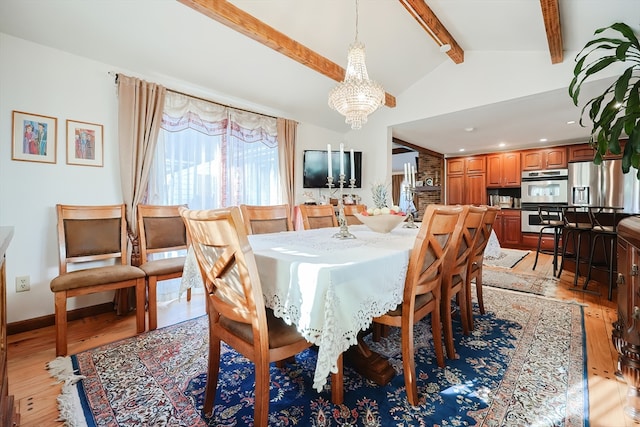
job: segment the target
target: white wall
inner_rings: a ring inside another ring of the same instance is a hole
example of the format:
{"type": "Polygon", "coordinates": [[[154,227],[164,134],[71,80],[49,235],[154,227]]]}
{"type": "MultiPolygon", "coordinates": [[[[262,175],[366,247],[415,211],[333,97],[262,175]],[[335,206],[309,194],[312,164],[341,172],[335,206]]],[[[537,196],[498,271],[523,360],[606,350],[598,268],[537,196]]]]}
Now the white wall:
{"type": "MultiPolygon", "coordinates": [[[[117,133],[117,99],[114,78],[108,74],[111,70],[133,75],[202,97],[268,114],[275,114],[266,107],[258,109],[248,101],[241,102],[230,96],[207,92],[200,88],[189,87],[188,83],[173,81],[165,76],[138,73],[126,70],[116,70],[110,65],[93,61],[0,33],[0,128],[1,132],[0,155],[0,225],[15,227],[14,237],[7,253],[7,322],[15,322],[54,313],[53,295],[49,287],[49,281],[58,274],[58,261],[55,204],[115,204],[123,202],[120,185],[117,133]],[[37,163],[11,160],[12,109],[57,118],[57,162],[53,164],[37,163]],[[104,167],[66,165],[66,119],[102,124],[104,128],[104,167]],[[15,276],[30,275],[31,291],[15,293],[15,276]]],[[[301,122],[298,128],[298,165],[302,164],[302,150],[326,147],[327,142],[335,143],[344,140],[342,135],[301,122]]],[[[70,299],[67,308],[72,309],[111,301],[111,294],[105,293],[70,299]]],[[[301,165],[297,171],[296,186],[298,193],[297,201],[302,201],[301,165]]]]}
{"type": "MultiPolygon", "coordinates": [[[[117,107],[113,79],[108,77],[105,65],[0,34],[0,92],[2,96],[0,107],[0,127],[2,134],[0,149],[0,224],[15,226],[14,237],[7,254],[7,301],[9,322],[31,318],[53,313],[53,298],[48,281],[58,273],[57,242],[55,204],[106,204],[121,203],[116,134],[117,107]],[[57,118],[57,133],[49,133],[50,138],[57,137],[57,163],[49,164],[11,160],[12,109],[57,118]],[[104,124],[104,167],[91,167],[66,164],[66,119],[104,124]],[[31,292],[15,293],[15,276],[30,275],[31,292]]],[[[104,295],[82,297],[78,302],[85,306],[106,300],[104,295]]],[[[75,307],[74,302],[69,302],[69,308],[75,307]]]]}

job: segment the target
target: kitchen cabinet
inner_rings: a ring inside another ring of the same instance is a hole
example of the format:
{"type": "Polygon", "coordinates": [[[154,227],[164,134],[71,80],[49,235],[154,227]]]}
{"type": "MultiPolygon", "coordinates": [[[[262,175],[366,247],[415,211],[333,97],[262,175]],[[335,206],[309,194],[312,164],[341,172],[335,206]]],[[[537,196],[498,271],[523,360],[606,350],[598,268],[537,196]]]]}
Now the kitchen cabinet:
{"type": "Polygon", "coordinates": [[[567,149],[565,145],[560,147],[552,147],[543,149],[527,150],[521,152],[521,162],[523,171],[532,170],[559,169],[567,168],[567,149]]]}
{"type": "Polygon", "coordinates": [[[486,173],[485,156],[474,156],[472,157],[456,158],[447,160],[447,189],[446,191],[448,204],[486,204],[486,173]]]}
{"type": "Polygon", "coordinates": [[[628,386],[627,398],[624,409],[625,413],[636,421],[640,420],[640,400],[636,397],[640,395],[640,366],[637,362],[640,358],[640,277],[638,273],[640,265],[640,217],[630,217],[622,220],[618,223],[617,266],[618,275],[617,284],[617,303],[618,319],[613,323],[612,340],[618,353],[618,364],[620,371],[628,386]]]}
{"type": "Polygon", "coordinates": [[[504,209],[499,211],[493,227],[501,247],[510,248],[516,248],[521,246],[521,214],[520,210],[504,209]]]}
{"type": "Polygon", "coordinates": [[[487,170],[487,187],[491,188],[520,187],[521,181],[520,156],[520,152],[510,152],[504,153],[491,154],[486,156],[487,170]]]}
{"type": "MultiPolygon", "coordinates": [[[[577,144],[568,146],[568,161],[571,162],[589,161],[593,161],[595,156],[595,149],[589,144],[577,144]]],[[[624,140],[620,140],[621,154],[614,155],[616,154],[607,153],[604,157],[606,159],[617,159],[622,158],[622,152],[627,139],[622,139],[624,140]]]]}
{"type": "Polygon", "coordinates": [[[595,154],[595,150],[588,144],[576,144],[568,147],[568,162],[591,161],[594,159],[595,154]]]}

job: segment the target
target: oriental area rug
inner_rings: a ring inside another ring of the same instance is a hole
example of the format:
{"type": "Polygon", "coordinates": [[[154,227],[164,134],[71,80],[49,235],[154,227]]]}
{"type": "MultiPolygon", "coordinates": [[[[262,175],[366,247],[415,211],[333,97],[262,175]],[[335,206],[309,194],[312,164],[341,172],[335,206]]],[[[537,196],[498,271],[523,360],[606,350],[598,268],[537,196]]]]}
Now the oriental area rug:
{"type": "Polygon", "coordinates": [[[504,248],[500,248],[498,252],[495,257],[485,254],[484,265],[488,265],[496,267],[512,268],[531,252],[527,250],[521,250],[504,248]]]}
{"type": "Polygon", "coordinates": [[[512,290],[540,295],[553,296],[560,280],[552,276],[545,276],[533,274],[521,273],[515,273],[509,269],[494,267],[484,264],[482,278],[483,287],[488,286],[512,290]]]}
{"type": "MultiPolygon", "coordinates": [[[[588,403],[583,308],[579,305],[501,289],[486,288],[484,294],[486,315],[475,314],[475,329],[469,337],[462,335],[459,324],[454,324],[458,359],[446,361],[446,368],[437,368],[428,321],[416,325],[416,371],[420,404],[414,408],[406,402],[398,333],[394,330],[379,342],[370,344],[373,349],[389,358],[397,373],[388,386],[377,386],[345,366],[344,405],[331,404],[329,384],[320,394],[311,387],[316,355],[311,348],[297,356],[295,362],[282,368],[271,366],[270,426],[588,426],[588,403]]],[[[208,353],[207,318],[202,317],[50,362],[49,370],[65,383],[59,400],[60,414],[68,426],[253,426],[254,381],[253,365],[230,348],[223,346],[223,357],[213,417],[207,419],[202,412],[208,353]]]]}

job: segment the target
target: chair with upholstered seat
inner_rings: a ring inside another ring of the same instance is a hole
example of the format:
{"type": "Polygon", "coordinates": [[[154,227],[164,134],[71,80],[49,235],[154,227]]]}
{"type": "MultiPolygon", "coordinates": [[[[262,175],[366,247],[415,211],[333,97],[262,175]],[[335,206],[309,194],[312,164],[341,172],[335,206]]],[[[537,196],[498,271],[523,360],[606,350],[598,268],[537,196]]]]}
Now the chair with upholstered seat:
{"type": "Polygon", "coordinates": [[[89,206],[56,205],[59,258],[59,275],[50,281],[50,288],[55,297],[56,356],[67,355],[67,298],[124,288],[135,287],[136,303],[136,332],[140,333],[145,331],[145,273],[140,268],[129,265],[127,249],[128,241],[125,214],[125,205],[89,206]]]}
{"type": "MultiPolygon", "coordinates": [[[[311,346],[300,334],[294,325],[289,325],[282,319],[275,316],[272,310],[265,308],[261,283],[254,255],[248,240],[245,226],[238,207],[198,211],[181,208],[181,213],[190,235],[192,247],[203,278],[207,301],[206,305],[209,321],[209,360],[203,410],[208,417],[212,412],[214,404],[220,366],[221,340],[226,343],[255,364],[254,425],[264,427],[268,424],[270,377],[269,366],[271,362],[285,360],[311,346]]],[[[333,380],[341,373],[341,358],[338,363],[339,374],[332,374],[332,390],[334,399],[339,399],[336,403],[341,403],[342,396],[335,390],[343,384],[333,380]]]]}
{"type": "Polygon", "coordinates": [[[344,205],[344,214],[348,225],[357,225],[362,223],[358,218],[353,215],[356,213],[361,213],[366,210],[366,206],[363,204],[353,204],[351,205],[344,205]]]}
{"type": "Polygon", "coordinates": [[[290,208],[288,204],[262,206],[254,205],[249,205],[241,204],[240,208],[246,228],[248,234],[260,234],[287,231],[293,231],[294,229],[292,222],[290,208]]]}
{"type": "Polygon", "coordinates": [[[588,208],[589,216],[592,228],[591,232],[593,237],[591,245],[588,263],[587,275],[582,289],[587,289],[594,268],[599,267],[603,267],[606,271],[608,275],[608,300],[612,301],[614,282],[613,278],[615,269],[617,239],[617,225],[620,218],[620,212],[625,209],[622,207],[615,207],[593,206],[588,208]],[[598,240],[602,243],[604,258],[604,262],[601,266],[594,263],[595,257],[594,257],[598,240]]]}
{"type": "Polygon", "coordinates": [[[582,240],[585,236],[589,241],[589,246],[592,244],[590,240],[592,225],[586,208],[574,206],[562,208],[562,216],[564,224],[563,229],[563,243],[561,261],[557,276],[559,278],[564,268],[566,259],[571,259],[575,262],[574,279],[573,285],[577,286],[581,263],[588,264],[588,258],[582,256],[581,252],[582,248],[582,240]],[[570,247],[572,252],[568,251],[570,247]]]}
{"type": "Polygon", "coordinates": [[[415,324],[430,313],[433,340],[438,366],[444,367],[444,358],[441,329],[440,308],[442,281],[447,263],[452,261],[451,250],[458,240],[462,230],[460,220],[468,212],[468,207],[436,205],[432,204],[427,207],[410,256],[405,282],[402,303],[394,310],[373,319],[374,324],[401,327],[401,337],[402,359],[407,398],[411,405],[418,406],[415,366],[413,329],[415,324]]]}
{"type": "Polygon", "coordinates": [[[299,205],[301,217],[302,215],[303,225],[305,230],[322,228],[333,227],[338,227],[338,222],[332,205],[309,205],[304,204],[299,205]]]}
{"type": "Polygon", "coordinates": [[[558,268],[558,253],[562,254],[562,250],[559,249],[560,241],[564,227],[564,221],[562,215],[562,210],[560,207],[548,206],[538,206],[539,225],[541,226],[539,233],[535,259],[532,270],[535,270],[540,253],[551,254],[553,257],[553,274],[555,278],[558,268]],[[541,249],[544,234],[549,230],[553,231],[554,243],[553,249],[541,249]]]}
{"type": "Polygon", "coordinates": [[[500,206],[488,206],[485,214],[483,218],[483,227],[481,228],[468,261],[466,280],[467,296],[467,302],[469,329],[473,330],[474,326],[473,317],[473,309],[471,295],[471,283],[475,278],[476,295],[480,313],[485,314],[482,289],[482,279],[484,256],[485,249],[489,241],[495,220],[500,209],[500,206]]]}
{"type": "Polygon", "coordinates": [[[459,311],[464,334],[468,335],[470,331],[469,312],[467,305],[467,273],[468,263],[475,245],[475,241],[483,226],[483,219],[487,210],[487,206],[464,206],[468,211],[462,219],[460,237],[454,244],[451,249],[455,254],[445,266],[445,271],[442,283],[441,318],[443,326],[445,345],[448,358],[452,359],[456,358],[453,336],[452,307],[452,300],[455,295],[459,307],[459,311]]]}
{"type": "MultiPolygon", "coordinates": [[[[137,208],[137,216],[141,261],[140,267],[146,274],[148,301],[149,331],[157,328],[157,282],[182,277],[188,243],[188,237],[184,223],[179,213],[179,205],[164,206],[158,205],[145,205],[139,204],[137,208]]],[[[190,287],[187,291],[187,301],[191,301],[191,290],[190,287]]]]}

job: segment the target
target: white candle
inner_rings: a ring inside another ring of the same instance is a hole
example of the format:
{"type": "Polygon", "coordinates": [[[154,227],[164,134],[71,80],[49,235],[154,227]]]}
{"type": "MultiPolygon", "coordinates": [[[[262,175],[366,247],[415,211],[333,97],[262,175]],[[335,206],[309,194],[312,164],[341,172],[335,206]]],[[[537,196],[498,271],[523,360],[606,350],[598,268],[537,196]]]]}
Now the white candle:
{"type": "Polygon", "coordinates": [[[344,144],[342,143],[340,143],[340,149],[339,153],[340,157],[340,167],[339,172],[341,176],[344,175],[344,144]]]}
{"type": "Polygon", "coordinates": [[[333,177],[332,170],[331,148],[331,144],[327,144],[328,163],[328,177],[331,178],[333,177]]]}
{"type": "Polygon", "coordinates": [[[408,168],[409,164],[407,163],[405,163],[404,166],[404,180],[407,184],[407,185],[409,184],[409,180],[408,176],[409,176],[408,172],[408,168]]]}
{"type": "Polygon", "coordinates": [[[355,179],[355,170],[354,153],[353,149],[350,149],[350,177],[351,179],[355,179]]]}
{"type": "Polygon", "coordinates": [[[415,167],[413,166],[411,166],[412,175],[411,176],[411,184],[414,188],[416,183],[415,176],[415,167]]]}

